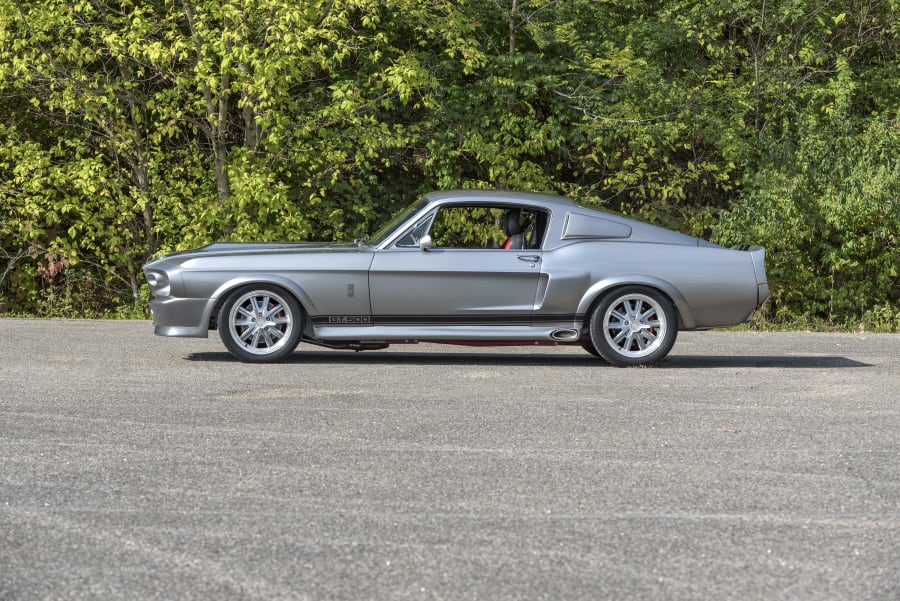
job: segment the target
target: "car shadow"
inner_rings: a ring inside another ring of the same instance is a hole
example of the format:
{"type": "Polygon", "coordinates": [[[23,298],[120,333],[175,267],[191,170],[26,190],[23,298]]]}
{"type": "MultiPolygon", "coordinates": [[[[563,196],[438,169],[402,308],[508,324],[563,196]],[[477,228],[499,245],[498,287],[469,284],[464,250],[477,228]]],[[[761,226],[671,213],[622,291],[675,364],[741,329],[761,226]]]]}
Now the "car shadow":
{"type": "MultiPolygon", "coordinates": [[[[367,351],[359,352],[335,350],[337,351],[310,351],[296,352],[279,361],[280,364],[316,365],[345,364],[368,365],[467,365],[552,366],[606,365],[603,361],[587,355],[583,357],[568,355],[536,354],[510,354],[426,352],[396,352],[382,353],[378,351],[367,351]]],[[[187,360],[205,362],[239,362],[227,352],[210,352],[208,353],[194,353],[186,357],[187,360]]]]}
{"type": "Polygon", "coordinates": [[[863,368],[872,367],[874,365],[839,356],[705,356],[701,355],[689,356],[679,356],[675,355],[666,359],[659,367],[670,368],[766,368],[793,369],[812,369],[863,368]]]}
{"type": "MultiPolygon", "coordinates": [[[[375,351],[354,352],[350,351],[305,351],[294,353],[278,362],[283,364],[318,365],[345,364],[370,365],[489,365],[512,366],[594,366],[611,367],[606,362],[586,354],[582,357],[569,354],[536,353],[522,354],[507,354],[468,352],[419,352],[393,351],[386,353],[375,351]]],[[[815,369],[858,368],[874,367],[870,364],[839,356],[740,356],[670,355],[654,369],[705,369],[740,368],[815,369]]],[[[226,352],[205,352],[189,354],[185,360],[209,363],[235,363],[239,361],[226,352]]]]}

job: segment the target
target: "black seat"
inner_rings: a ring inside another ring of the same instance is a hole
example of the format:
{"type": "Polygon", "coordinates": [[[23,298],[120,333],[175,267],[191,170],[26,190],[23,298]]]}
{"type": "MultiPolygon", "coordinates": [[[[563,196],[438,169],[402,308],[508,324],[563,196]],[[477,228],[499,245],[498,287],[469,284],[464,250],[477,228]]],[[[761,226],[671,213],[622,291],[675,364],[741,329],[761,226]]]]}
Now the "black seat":
{"type": "Polygon", "coordinates": [[[511,209],[506,214],[504,222],[504,230],[508,237],[503,246],[504,249],[524,249],[525,241],[524,229],[521,223],[521,213],[520,209],[511,209]]]}

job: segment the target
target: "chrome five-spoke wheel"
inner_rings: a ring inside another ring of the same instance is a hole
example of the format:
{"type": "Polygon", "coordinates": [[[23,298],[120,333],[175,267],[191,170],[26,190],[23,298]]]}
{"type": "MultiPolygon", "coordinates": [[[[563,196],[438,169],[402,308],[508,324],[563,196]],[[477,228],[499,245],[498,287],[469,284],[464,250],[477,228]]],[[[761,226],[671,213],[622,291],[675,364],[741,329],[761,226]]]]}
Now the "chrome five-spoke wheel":
{"type": "Polygon", "coordinates": [[[299,341],[302,329],[302,312],[298,303],[290,294],[274,286],[264,285],[255,285],[238,289],[230,295],[222,306],[218,320],[220,336],[231,354],[242,361],[251,362],[275,361],[293,352],[299,341]]]}
{"type": "Polygon", "coordinates": [[[639,286],[630,286],[612,292],[602,299],[596,306],[591,318],[591,340],[598,353],[613,365],[624,366],[652,364],[660,360],[672,349],[677,333],[677,318],[671,302],[657,291],[639,286]]]}

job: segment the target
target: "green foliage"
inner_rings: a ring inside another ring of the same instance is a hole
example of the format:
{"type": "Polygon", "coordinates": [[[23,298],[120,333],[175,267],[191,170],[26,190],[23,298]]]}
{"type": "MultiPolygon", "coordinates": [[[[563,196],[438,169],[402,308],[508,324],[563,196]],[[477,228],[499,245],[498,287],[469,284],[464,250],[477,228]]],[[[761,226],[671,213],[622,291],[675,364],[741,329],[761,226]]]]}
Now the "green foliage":
{"type": "Polygon", "coordinates": [[[773,147],[771,161],[758,172],[742,197],[724,214],[715,229],[718,242],[731,245],[751,240],[768,248],[767,269],[772,290],[771,317],[778,323],[789,323],[798,316],[850,327],[872,321],[876,306],[879,324],[892,322],[883,315],[897,310],[900,293],[900,186],[900,131],[894,122],[874,122],[859,133],[848,132],[845,122],[831,122],[832,130],[813,121],[800,128],[800,142],[797,148],[773,147]]]}
{"type": "Polygon", "coordinates": [[[745,240],[766,245],[774,293],[768,317],[897,330],[897,165],[900,67],[896,0],[833,4],[802,0],[767,2],[531,0],[484,2],[445,0],[52,0],[0,3],[0,311],[46,315],[136,315],[147,303],[139,267],[152,256],[224,239],[257,240],[361,237],[423,190],[463,187],[560,191],[588,204],[605,205],[727,243],[745,240]]]}
{"type": "Polygon", "coordinates": [[[498,248],[506,241],[506,234],[501,226],[501,222],[505,214],[505,210],[501,208],[479,207],[449,207],[438,212],[431,227],[433,242],[434,247],[473,248],[479,249],[498,248]]]}

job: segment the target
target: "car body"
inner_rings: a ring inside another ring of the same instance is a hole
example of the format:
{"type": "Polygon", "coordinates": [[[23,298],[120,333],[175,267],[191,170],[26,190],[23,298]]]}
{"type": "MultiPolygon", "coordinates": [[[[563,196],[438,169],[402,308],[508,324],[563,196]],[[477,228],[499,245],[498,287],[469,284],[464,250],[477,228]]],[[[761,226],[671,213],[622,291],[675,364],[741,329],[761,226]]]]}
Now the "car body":
{"type": "Polygon", "coordinates": [[[254,362],[278,360],[293,352],[300,340],[327,347],[367,350],[400,343],[435,342],[476,345],[578,345],[618,366],[653,364],[663,358],[673,346],[677,331],[729,326],[746,321],[769,294],[762,247],[724,248],[703,240],[607,212],[591,209],[559,196],[518,192],[467,190],[429,193],[417,199],[367,241],[348,244],[273,243],[219,243],[158,258],[143,267],[153,298],[150,303],[157,335],[205,337],[216,328],[229,351],[240,360],[254,362]]]}

